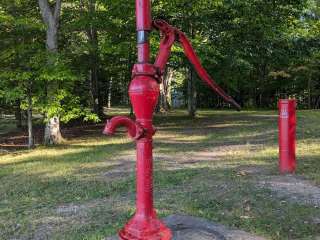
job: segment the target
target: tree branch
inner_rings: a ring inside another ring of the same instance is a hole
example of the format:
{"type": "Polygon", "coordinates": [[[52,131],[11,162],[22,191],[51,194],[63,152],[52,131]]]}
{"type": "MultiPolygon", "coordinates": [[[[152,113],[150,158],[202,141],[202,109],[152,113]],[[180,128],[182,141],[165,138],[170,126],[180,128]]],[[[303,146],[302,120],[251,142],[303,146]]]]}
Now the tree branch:
{"type": "Polygon", "coordinates": [[[53,25],[54,21],[51,9],[47,0],[38,0],[40,10],[43,20],[47,26],[53,25]]]}
{"type": "Polygon", "coordinates": [[[54,12],[54,18],[56,23],[60,22],[59,21],[60,16],[61,12],[61,2],[63,1],[59,0],[56,0],[56,2],[54,12]]]}
{"type": "Polygon", "coordinates": [[[48,27],[56,26],[57,27],[59,20],[61,12],[61,0],[56,0],[55,6],[53,11],[49,4],[48,0],[38,0],[39,5],[43,20],[48,27]]]}

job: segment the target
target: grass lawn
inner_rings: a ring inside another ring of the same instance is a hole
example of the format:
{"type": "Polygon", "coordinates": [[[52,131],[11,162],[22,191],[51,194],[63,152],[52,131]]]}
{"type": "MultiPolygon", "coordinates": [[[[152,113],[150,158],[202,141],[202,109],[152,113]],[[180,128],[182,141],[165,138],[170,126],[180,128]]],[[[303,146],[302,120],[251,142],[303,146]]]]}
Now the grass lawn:
{"type": "MultiPolygon", "coordinates": [[[[155,123],[158,129],[154,142],[155,174],[155,200],[159,215],[163,217],[172,214],[185,214],[202,217],[272,239],[317,239],[320,235],[320,209],[318,205],[295,201],[278,195],[271,189],[263,187],[258,183],[261,179],[273,177],[278,174],[277,167],[278,150],[277,143],[277,113],[272,111],[244,111],[239,113],[231,111],[209,111],[201,110],[196,119],[189,119],[184,111],[176,111],[164,116],[156,116],[155,123]]],[[[106,137],[98,133],[86,137],[69,139],[64,145],[50,148],[40,147],[34,150],[8,153],[0,156],[0,239],[101,239],[116,233],[134,212],[135,186],[134,166],[135,162],[134,144],[122,134],[115,137],[106,137]]],[[[320,186],[320,111],[298,111],[298,166],[297,175],[302,176],[316,186],[320,186]]]]}

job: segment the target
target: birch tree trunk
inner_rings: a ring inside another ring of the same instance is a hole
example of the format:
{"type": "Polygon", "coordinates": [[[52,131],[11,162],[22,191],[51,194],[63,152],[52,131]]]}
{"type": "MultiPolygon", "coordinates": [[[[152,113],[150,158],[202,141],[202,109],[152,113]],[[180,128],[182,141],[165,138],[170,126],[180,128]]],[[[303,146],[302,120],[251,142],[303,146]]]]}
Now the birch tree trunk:
{"type": "Polygon", "coordinates": [[[165,89],[166,103],[168,110],[170,110],[172,106],[172,102],[171,85],[174,77],[174,73],[173,69],[169,68],[168,71],[168,75],[166,81],[165,89]]]}
{"type": "MultiPolygon", "coordinates": [[[[50,4],[48,0],[38,0],[38,2],[43,21],[47,27],[46,34],[46,48],[49,53],[56,53],[58,50],[58,37],[59,23],[61,11],[61,0],[56,0],[54,5],[50,4]]],[[[60,144],[63,140],[60,129],[60,125],[59,116],[53,116],[49,118],[45,128],[44,143],[48,145],[49,144],[60,144]]],[[[56,88],[57,87],[55,83],[49,83],[47,86],[47,91],[48,101],[54,97],[54,93],[56,88]]]]}
{"type": "Polygon", "coordinates": [[[171,105],[171,84],[173,77],[173,71],[172,69],[168,67],[165,72],[162,83],[160,85],[160,103],[159,110],[162,112],[166,112],[170,109],[171,105]]]}
{"type": "Polygon", "coordinates": [[[113,78],[111,77],[109,81],[108,91],[107,108],[110,109],[111,107],[112,89],[113,78]]]}

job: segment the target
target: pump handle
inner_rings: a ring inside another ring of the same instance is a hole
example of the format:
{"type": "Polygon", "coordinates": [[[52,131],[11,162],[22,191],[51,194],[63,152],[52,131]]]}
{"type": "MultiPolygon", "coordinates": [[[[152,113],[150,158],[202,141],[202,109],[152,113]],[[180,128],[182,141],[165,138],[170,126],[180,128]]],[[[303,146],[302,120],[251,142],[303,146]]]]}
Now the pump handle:
{"type": "Polygon", "coordinates": [[[214,91],[219,95],[227,102],[234,106],[239,112],[241,109],[240,105],[229,95],[213,80],[204,68],[201,63],[190,42],[184,33],[176,28],[172,26],[163,20],[155,20],[152,25],[163,34],[162,39],[160,46],[160,50],[158,55],[156,59],[155,65],[159,70],[160,73],[163,73],[166,64],[169,58],[171,52],[171,48],[175,41],[177,41],[181,44],[183,49],[186,56],[190,62],[194,67],[200,78],[214,91]]]}

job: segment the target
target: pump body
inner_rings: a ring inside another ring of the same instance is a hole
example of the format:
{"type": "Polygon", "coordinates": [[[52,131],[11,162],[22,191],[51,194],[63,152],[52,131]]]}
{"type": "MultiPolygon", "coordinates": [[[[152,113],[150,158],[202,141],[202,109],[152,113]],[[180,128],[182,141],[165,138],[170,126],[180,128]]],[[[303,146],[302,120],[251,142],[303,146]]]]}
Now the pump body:
{"type": "Polygon", "coordinates": [[[153,125],[153,116],[156,105],[158,101],[160,90],[159,84],[161,83],[164,71],[171,52],[171,48],[175,41],[179,42],[182,46],[186,55],[195,68],[201,78],[217,93],[226,101],[240,109],[240,106],[213,81],[201,64],[198,58],[186,36],[180,31],[161,20],[151,21],[151,5],[150,0],[136,0],[137,36],[138,63],[134,65],[132,73],[132,80],[129,89],[129,95],[136,118],[135,122],[127,117],[116,117],[108,121],[103,132],[110,135],[114,133],[117,127],[122,126],[126,127],[129,135],[132,139],[136,141],[137,160],[136,167],[136,213],[132,218],[119,233],[120,240],[168,240],[172,239],[172,233],[157,217],[153,204],[153,155],[152,151],[153,147],[152,138],[155,133],[155,129],[153,125]],[[153,28],[162,32],[162,38],[159,53],[154,64],[150,63],[150,50],[149,33],[153,28]]]}

